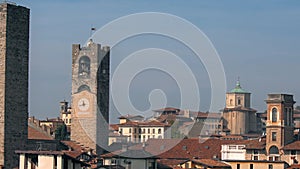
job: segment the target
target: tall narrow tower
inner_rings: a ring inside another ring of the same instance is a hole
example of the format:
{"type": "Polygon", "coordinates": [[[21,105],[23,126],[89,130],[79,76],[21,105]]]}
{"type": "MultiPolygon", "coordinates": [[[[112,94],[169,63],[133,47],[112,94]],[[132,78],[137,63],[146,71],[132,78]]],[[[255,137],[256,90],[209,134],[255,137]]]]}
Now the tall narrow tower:
{"type": "Polygon", "coordinates": [[[72,100],[72,110],[71,139],[81,143],[95,150],[96,154],[102,154],[103,150],[108,144],[108,134],[109,112],[109,87],[110,57],[109,59],[110,50],[108,46],[102,47],[100,45],[95,43],[90,40],[85,48],[77,44],[73,45],[72,50],[72,100]]]}
{"type": "Polygon", "coordinates": [[[269,158],[278,158],[281,153],[280,151],[284,145],[285,145],[293,141],[294,130],[293,121],[293,113],[295,101],[293,99],[293,95],[283,94],[269,94],[267,100],[266,99],[267,107],[267,111],[266,134],[266,147],[267,153],[269,156],[269,158]]]}
{"type": "Polygon", "coordinates": [[[14,153],[17,150],[24,149],[28,135],[27,129],[28,109],[28,70],[29,48],[29,18],[30,12],[28,8],[7,3],[1,3],[0,6],[0,168],[13,168],[18,166],[18,155],[14,153]]]}
{"type": "Polygon", "coordinates": [[[235,88],[226,94],[226,106],[224,110],[223,111],[223,119],[224,117],[223,126],[226,128],[230,130],[230,134],[246,134],[250,132],[256,132],[256,114],[255,116],[256,111],[250,107],[251,93],[248,92],[242,89],[239,80],[238,80],[235,88]]]}

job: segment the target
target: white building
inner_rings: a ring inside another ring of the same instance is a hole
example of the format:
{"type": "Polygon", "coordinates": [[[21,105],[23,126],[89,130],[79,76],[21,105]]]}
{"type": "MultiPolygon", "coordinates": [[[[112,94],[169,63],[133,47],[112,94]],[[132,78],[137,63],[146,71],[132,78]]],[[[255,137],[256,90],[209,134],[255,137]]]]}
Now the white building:
{"type": "Polygon", "coordinates": [[[246,151],[245,147],[247,146],[243,145],[237,145],[233,144],[230,144],[226,145],[222,145],[221,148],[221,160],[245,160],[246,158],[246,151]]]}
{"type": "Polygon", "coordinates": [[[130,121],[125,123],[119,124],[119,133],[124,136],[127,136],[128,140],[126,141],[131,142],[137,143],[140,142],[144,142],[148,140],[146,139],[153,138],[161,139],[166,138],[170,138],[171,136],[171,132],[167,132],[167,130],[170,126],[170,125],[163,123],[155,121],[145,122],[134,122],[130,121]]]}
{"type": "Polygon", "coordinates": [[[19,158],[19,169],[81,169],[89,167],[89,165],[77,159],[72,157],[72,155],[62,151],[16,151],[16,153],[20,155],[19,158]]]}

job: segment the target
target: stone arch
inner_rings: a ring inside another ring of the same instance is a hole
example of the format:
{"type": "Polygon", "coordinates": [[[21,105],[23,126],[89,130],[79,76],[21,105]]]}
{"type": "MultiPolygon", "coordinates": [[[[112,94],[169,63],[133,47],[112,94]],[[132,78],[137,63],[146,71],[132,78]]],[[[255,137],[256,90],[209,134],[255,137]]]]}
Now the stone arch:
{"type": "Polygon", "coordinates": [[[86,90],[90,92],[91,92],[90,87],[86,85],[81,85],[78,89],[77,91],[78,93],[82,91],[86,90]]]}
{"type": "Polygon", "coordinates": [[[79,64],[78,75],[79,77],[86,78],[90,77],[90,58],[87,56],[84,56],[80,57],[78,64],[79,64]]]}
{"type": "Polygon", "coordinates": [[[277,146],[271,146],[269,150],[269,154],[279,154],[279,148],[278,150],[277,146]]]}

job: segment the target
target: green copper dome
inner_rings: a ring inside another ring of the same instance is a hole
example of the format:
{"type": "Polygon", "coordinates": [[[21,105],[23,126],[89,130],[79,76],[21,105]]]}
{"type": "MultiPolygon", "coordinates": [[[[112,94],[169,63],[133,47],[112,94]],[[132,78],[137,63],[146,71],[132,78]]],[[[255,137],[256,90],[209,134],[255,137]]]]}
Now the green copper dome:
{"type": "Polygon", "coordinates": [[[240,81],[238,80],[235,88],[230,91],[230,93],[250,93],[246,91],[241,88],[240,81]]]}

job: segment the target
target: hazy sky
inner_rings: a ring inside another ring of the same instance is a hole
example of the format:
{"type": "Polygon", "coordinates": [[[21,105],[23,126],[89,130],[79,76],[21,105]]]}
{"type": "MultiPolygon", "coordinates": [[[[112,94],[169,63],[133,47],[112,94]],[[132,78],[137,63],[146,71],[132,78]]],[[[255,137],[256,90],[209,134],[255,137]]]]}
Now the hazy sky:
{"type": "MultiPolygon", "coordinates": [[[[97,0],[83,1],[75,0],[71,1],[65,0],[40,1],[36,0],[25,1],[17,0],[17,4],[23,5],[31,9],[30,54],[30,114],[41,118],[58,116],[60,101],[65,99],[70,101],[71,89],[71,45],[75,43],[84,44],[89,37],[91,25],[98,29],[113,20],[126,15],[141,12],[160,12],[173,14],[185,19],[195,25],[205,33],[212,42],[218,52],[224,66],[228,90],[234,88],[238,75],[240,78],[242,87],[252,93],[252,107],[260,111],[265,110],[266,106],[264,101],[269,93],[294,93],[295,100],[300,102],[300,65],[300,1],[296,0],[284,1],[258,1],[222,1],[216,0],[202,1],[198,0],[190,1],[146,1],[142,0],[134,1],[111,1],[97,0]]],[[[149,109],[148,96],[150,91],[157,88],[164,90],[167,97],[169,106],[177,106],[179,102],[178,86],[174,85],[174,79],[166,74],[154,70],[145,72],[135,78],[130,88],[132,102],[140,111],[149,109]]],[[[139,48],[148,47],[160,47],[167,50],[176,50],[182,58],[191,55],[188,51],[179,53],[186,50],[182,46],[165,38],[148,35],[144,37],[135,37],[116,47],[115,54],[112,50],[112,71],[122,59],[122,49],[129,49],[134,52],[135,44],[139,48]],[[141,44],[147,38],[147,43],[141,44]]],[[[210,92],[206,89],[210,87],[209,79],[202,64],[194,65],[193,60],[185,59],[194,72],[200,87],[201,99],[200,110],[208,111],[210,100],[210,92]]]]}

